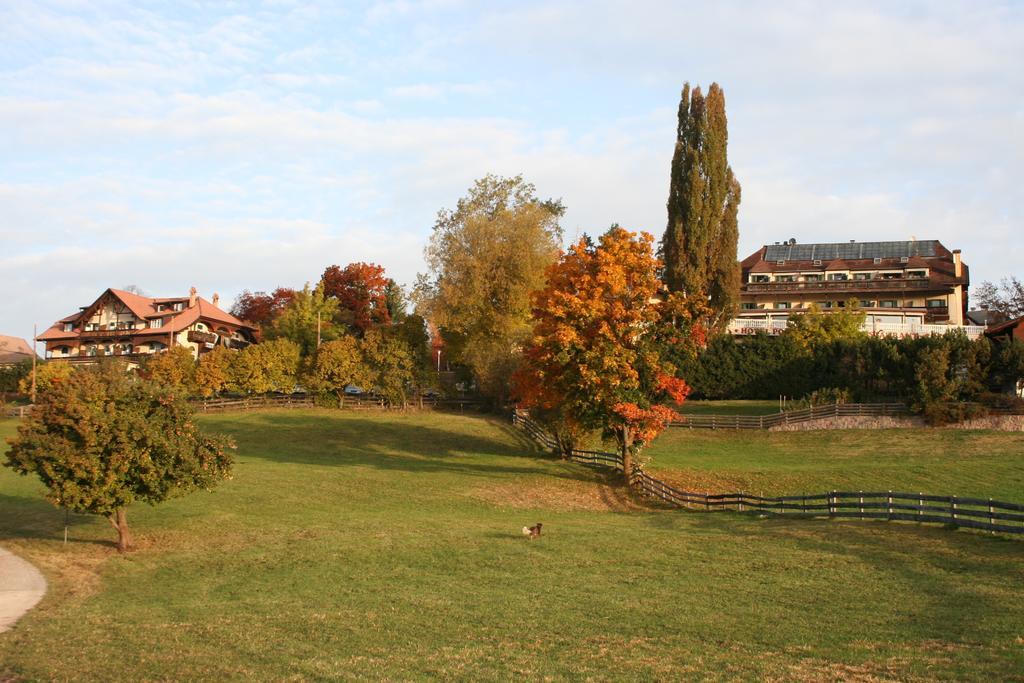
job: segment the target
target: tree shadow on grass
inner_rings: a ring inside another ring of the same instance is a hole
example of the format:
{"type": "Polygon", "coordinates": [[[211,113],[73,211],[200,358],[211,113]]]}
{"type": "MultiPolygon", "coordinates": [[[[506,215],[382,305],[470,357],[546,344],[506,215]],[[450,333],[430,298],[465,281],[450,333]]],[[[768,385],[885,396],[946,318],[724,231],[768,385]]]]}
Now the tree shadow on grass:
{"type": "Polygon", "coordinates": [[[454,473],[473,476],[511,475],[543,475],[592,482],[596,475],[585,468],[562,462],[542,452],[523,434],[510,425],[480,419],[480,426],[499,431],[501,438],[397,419],[393,421],[361,415],[299,415],[281,412],[249,414],[245,423],[210,424],[213,429],[228,428],[238,441],[240,459],[259,459],[273,462],[345,467],[366,466],[382,470],[424,473],[454,473]]]}
{"type": "MultiPolygon", "coordinates": [[[[42,497],[22,496],[13,496],[0,493],[0,540],[6,539],[25,538],[55,540],[63,540],[65,521],[65,511],[52,505],[42,497]]],[[[93,524],[98,517],[72,513],[67,516],[68,529],[93,524]]],[[[69,533],[69,542],[105,545],[112,545],[109,541],[72,538],[69,533]]]]}

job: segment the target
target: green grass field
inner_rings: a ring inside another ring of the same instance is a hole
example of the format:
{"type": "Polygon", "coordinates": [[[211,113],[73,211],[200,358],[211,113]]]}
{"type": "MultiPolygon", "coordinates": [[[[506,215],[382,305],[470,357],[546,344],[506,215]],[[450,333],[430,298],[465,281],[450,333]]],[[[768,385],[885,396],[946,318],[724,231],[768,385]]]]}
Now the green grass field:
{"type": "MultiPolygon", "coordinates": [[[[780,520],[648,508],[590,469],[539,456],[522,436],[503,423],[478,417],[431,414],[387,415],[317,411],[269,411],[204,417],[207,427],[235,435],[239,445],[235,478],[214,492],[197,494],[154,508],[138,505],[129,511],[139,549],[122,557],[112,547],[113,531],[104,520],[74,517],[68,546],[61,544],[63,516],[42,499],[39,483],[0,470],[0,543],[39,564],[52,583],[48,597],[12,631],[0,636],[0,680],[107,680],[409,678],[784,679],[1020,679],[1024,666],[1024,541],[904,524],[780,520]],[[530,543],[518,531],[539,520],[546,535],[530,543]]],[[[670,468],[716,470],[715,459],[737,472],[771,471],[760,442],[747,435],[679,431],[659,442],[655,462],[670,468]]],[[[819,457],[800,470],[801,435],[789,434],[781,472],[828,479],[856,468],[819,457]]],[[[991,469],[991,460],[962,455],[951,445],[939,484],[991,469]]],[[[921,451],[954,437],[949,432],[927,432],[912,438],[921,451]]],[[[1019,437],[1005,435],[1003,458],[1021,462],[1019,437]]],[[[866,475],[882,459],[862,444],[866,475]]],[[[1019,466],[1005,466],[1003,475],[984,479],[1001,488],[1019,466]]],[[[859,432],[827,436],[840,446],[859,432]]],[[[13,434],[14,423],[0,421],[0,436],[13,434]]]]}
{"type": "Polygon", "coordinates": [[[665,431],[644,454],[651,457],[650,472],[692,490],[711,492],[741,491],[779,495],[839,490],[889,490],[1000,499],[1009,502],[1024,502],[1024,434],[979,431],[911,429],[778,432],[721,430],[717,431],[672,428],[665,431]]]}

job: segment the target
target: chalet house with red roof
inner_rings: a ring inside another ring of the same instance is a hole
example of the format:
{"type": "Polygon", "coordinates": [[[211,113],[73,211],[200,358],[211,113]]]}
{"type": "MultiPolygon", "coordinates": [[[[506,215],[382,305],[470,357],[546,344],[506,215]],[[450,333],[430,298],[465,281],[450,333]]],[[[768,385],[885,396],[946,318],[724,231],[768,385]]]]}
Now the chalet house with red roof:
{"type": "Polygon", "coordinates": [[[960,250],[949,250],[936,240],[879,242],[817,243],[801,244],[791,241],[764,246],[741,262],[740,308],[737,321],[757,319],[785,321],[789,315],[817,304],[823,309],[841,308],[852,298],[867,313],[869,324],[932,325],[965,325],[970,271],[961,259],[960,250]]]}
{"type": "Polygon", "coordinates": [[[211,302],[198,296],[193,287],[187,297],[151,298],[121,290],[108,289],[89,305],[55,323],[36,339],[46,344],[46,357],[81,362],[94,362],[99,356],[122,356],[132,361],[177,345],[189,349],[196,358],[218,346],[240,349],[256,341],[256,329],[219,308],[217,294],[211,302]]]}

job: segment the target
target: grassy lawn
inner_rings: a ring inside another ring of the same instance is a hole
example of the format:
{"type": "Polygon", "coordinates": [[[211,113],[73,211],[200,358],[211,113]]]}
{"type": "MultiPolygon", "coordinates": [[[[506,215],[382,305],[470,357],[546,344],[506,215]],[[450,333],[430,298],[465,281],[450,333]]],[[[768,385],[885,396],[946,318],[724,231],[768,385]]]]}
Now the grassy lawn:
{"type": "MultiPolygon", "coordinates": [[[[51,593],[12,631],[0,636],[0,680],[112,680],[393,678],[801,679],[1019,679],[1024,668],[1024,541],[931,527],[878,523],[764,520],[729,513],[705,514],[647,508],[587,468],[539,457],[519,434],[501,422],[470,416],[424,414],[403,416],[315,411],[271,411],[205,417],[208,427],[233,434],[239,443],[235,478],[215,491],[129,511],[140,549],[124,557],[112,550],[113,529],[103,520],[74,518],[69,545],[61,545],[63,516],[41,499],[38,483],[0,470],[0,543],[40,565],[51,581],[51,593]],[[540,520],[546,535],[530,543],[518,530],[540,520]]],[[[762,442],[726,440],[722,433],[678,432],[659,443],[658,463],[712,472],[708,449],[737,472],[770,468],[762,454],[733,455],[762,442]]],[[[760,439],[791,438],[789,469],[810,477],[816,467],[796,468],[802,434],[757,435],[760,439]]],[[[13,434],[13,421],[0,422],[0,436],[13,434]]],[[[955,483],[956,466],[935,483],[955,483]]],[[[862,462],[867,475],[879,456],[862,462]]]]}
{"type": "Polygon", "coordinates": [[[1004,501],[1024,503],[1024,433],[914,429],[783,432],[719,430],[666,429],[644,454],[651,457],[650,471],[676,483],[703,491],[738,491],[792,494],[840,489],[849,490],[891,490],[1000,499],[1004,501]]]}
{"type": "Polygon", "coordinates": [[[675,408],[682,414],[695,415],[767,415],[779,412],[779,403],[775,401],[751,400],[719,400],[715,401],[699,400],[687,400],[682,405],[675,408]]]}

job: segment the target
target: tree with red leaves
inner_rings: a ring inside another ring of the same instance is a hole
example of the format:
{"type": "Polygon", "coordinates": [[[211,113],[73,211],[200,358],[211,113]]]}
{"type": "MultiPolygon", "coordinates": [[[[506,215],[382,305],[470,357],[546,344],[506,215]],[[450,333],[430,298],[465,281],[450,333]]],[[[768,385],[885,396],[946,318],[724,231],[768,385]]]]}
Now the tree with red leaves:
{"type": "Polygon", "coordinates": [[[279,313],[291,302],[295,295],[295,289],[279,287],[269,294],[262,291],[252,292],[245,290],[237,297],[231,309],[231,314],[240,319],[264,327],[268,326],[279,313]]]}
{"type": "Polygon", "coordinates": [[[360,337],[372,328],[390,324],[391,320],[388,304],[389,291],[395,284],[386,276],[384,267],[374,264],[358,262],[349,264],[343,269],[336,265],[332,265],[325,270],[322,277],[325,296],[337,298],[339,305],[337,322],[344,325],[360,337]]]}
{"type": "Polygon", "coordinates": [[[661,264],[652,254],[653,237],[646,233],[635,234],[615,225],[595,243],[585,236],[547,270],[546,288],[533,294],[533,335],[525,349],[526,366],[516,375],[516,388],[523,405],[544,415],[548,424],[569,433],[583,429],[601,429],[605,438],[615,439],[622,455],[627,481],[632,473],[634,460],[644,445],[654,439],[677,413],[666,404],[682,404],[690,390],[684,381],[676,377],[677,368],[669,359],[674,350],[667,348],[670,340],[687,343],[682,337],[702,337],[700,330],[688,330],[681,317],[686,309],[672,296],[666,296],[658,274],[661,264]]]}

